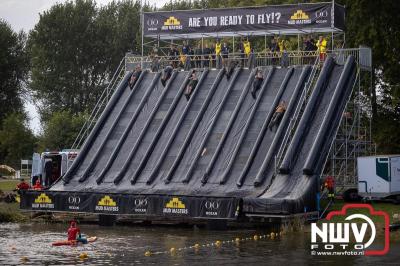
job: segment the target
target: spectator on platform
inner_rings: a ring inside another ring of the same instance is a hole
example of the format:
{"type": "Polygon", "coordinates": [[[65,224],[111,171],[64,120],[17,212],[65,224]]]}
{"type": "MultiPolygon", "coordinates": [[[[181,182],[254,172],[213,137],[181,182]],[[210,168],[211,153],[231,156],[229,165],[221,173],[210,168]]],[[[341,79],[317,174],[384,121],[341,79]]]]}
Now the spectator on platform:
{"type": "Polygon", "coordinates": [[[179,52],[173,44],[171,44],[170,47],[170,49],[168,53],[169,57],[169,59],[171,62],[171,64],[173,68],[177,68],[179,63],[179,58],[178,60],[179,52]]]}
{"type": "Polygon", "coordinates": [[[169,65],[165,67],[162,74],[161,81],[162,85],[165,87],[167,82],[170,78],[172,74],[173,70],[173,67],[170,65],[169,65]]]}
{"type": "Polygon", "coordinates": [[[251,47],[250,43],[247,38],[243,43],[244,48],[244,52],[247,58],[248,57],[249,57],[252,50],[251,47]]]}
{"type": "Polygon", "coordinates": [[[202,48],[200,42],[194,52],[195,58],[194,56],[194,60],[195,68],[201,68],[203,64],[202,63],[202,55],[203,53],[202,48]]]}
{"type": "Polygon", "coordinates": [[[281,67],[284,67],[285,68],[289,66],[289,55],[286,49],[284,49],[281,56],[281,67]]]}
{"type": "Polygon", "coordinates": [[[222,66],[222,61],[221,54],[222,48],[222,44],[221,44],[219,39],[217,39],[217,42],[215,44],[215,65],[217,69],[220,69],[222,66]]]}
{"type": "Polygon", "coordinates": [[[142,70],[140,64],[138,64],[135,68],[135,69],[130,78],[129,82],[129,86],[131,90],[132,90],[134,86],[139,78],[142,72],[142,70]]]}
{"type": "Polygon", "coordinates": [[[193,51],[190,47],[189,50],[188,49],[187,54],[182,54],[182,61],[183,67],[185,71],[189,71],[192,67],[192,61],[193,51]]]}
{"type": "Polygon", "coordinates": [[[279,48],[276,37],[275,37],[271,39],[271,42],[269,47],[270,51],[274,53],[275,52],[279,52],[279,48]]]}
{"type": "Polygon", "coordinates": [[[244,67],[245,63],[245,59],[244,42],[242,37],[241,40],[238,44],[238,51],[240,59],[240,63],[241,67],[244,67]]]}
{"type": "Polygon", "coordinates": [[[187,55],[189,54],[190,48],[189,43],[188,45],[187,41],[183,41],[182,52],[182,54],[187,55]]]}
{"type": "Polygon", "coordinates": [[[210,60],[212,60],[212,55],[211,57],[212,52],[207,43],[206,43],[204,48],[203,51],[203,67],[207,67],[207,69],[210,65],[210,60]]]}
{"type": "Polygon", "coordinates": [[[286,103],[285,101],[281,101],[277,107],[276,106],[275,112],[273,115],[273,116],[269,125],[269,130],[270,128],[271,132],[274,126],[278,127],[281,121],[286,110],[286,103]]]}
{"type": "Polygon", "coordinates": [[[256,66],[256,56],[254,52],[254,49],[251,49],[251,51],[248,57],[248,68],[251,69],[255,68],[256,66]]]}
{"type": "Polygon", "coordinates": [[[253,82],[253,86],[251,92],[252,97],[255,99],[256,99],[256,92],[260,89],[262,84],[264,80],[263,76],[262,71],[258,70],[255,76],[255,78],[253,82]]]}
{"type": "Polygon", "coordinates": [[[269,48],[272,54],[272,65],[276,65],[278,62],[278,56],[279,48],[277,40],[277,38],[275,37],[271,39],[271,42],[269,48]]]}
{"type": "Polygon", "coordinates": [[[315,42],[313,38],[309,36],[307,36],[304,42],[304,50],[307,51],[313,51],[317,50],[317,48],[315,44],[315,42]]]}
{"type": "Polygon", "coordinates": [[[317,49],[319,53],[319,57],[320,61],[324,61],[326,57],[327,45],[327,41],[323,36],[319,36],[319,39],[316,44],[317,49]]]}
{"type": "Polygon", "coordinates": [[[310,64],[312,64],[313,60],[313,56],[310,54],[318,49],[317,48],[315,45],[315,43],[314,39],[309,36],[307,36],[304,42],[304,49],[307,53],[307,55],[305,57],[305,63],[310,64]]]}
{"type": "Polygon", "coordinates": [[[158,55],[159,51],[157,45],[154,45],[152,49],[151,55],[152,54],[154,56],[158,56],[159,54],[158,55]]]}
{"type": "Polygon", "coordinates": [[[150,57],[151,63],[150,68],[152,72],[158,72],[160,67],[159,57],[157,55],[151,54],[150,57]]]}
{"type": "Polygon", "coordinates": [[[222,47],[221,49],[222,63],[224,67],[226,67],[228,63],[228,59],[229,53],[230,51],[228,46],[226,42],[224,42],[222,47]]]}
{"type": "Polygon", "coordinates": [[[198,83],[198,79],[197,78],[196,73],[197,72],[193,71],[190,78],[189,77],[189,82],[184,93],[185,96],[188,102],[190,99],[191,95],[195,89],[198,83]]]}

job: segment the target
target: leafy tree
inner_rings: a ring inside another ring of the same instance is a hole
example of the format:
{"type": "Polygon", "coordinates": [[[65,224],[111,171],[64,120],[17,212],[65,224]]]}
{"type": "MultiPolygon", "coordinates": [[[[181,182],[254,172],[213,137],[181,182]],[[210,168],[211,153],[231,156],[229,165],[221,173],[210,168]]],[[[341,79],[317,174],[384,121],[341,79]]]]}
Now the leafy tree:
{"type": "Polygon", "coordinates": [[[28,67],[28,59],[25,50],[26,35],[22,32],[18,34],[13,31],[8,23],[0,19],[0,124],[7,115],[14,112],[23,112],[23,104],[21,99],[21,95],[23,91],[23,87],[28,67]]]}
{"type": "Polygon", "coordinates": [[[41,116],[44,121],[50,118],[53,112],[67,110],[75,114],[89,110],[93,107],[124,54],[128,49],[136,53],[139,47],[138,43],[139,21],[138,14],[140,7],[138,3],[131,1],[113,2],[102,8],[98,8],[93,0],[78,0],[52,6],[49,10],[40,15],[40,19],[30,34],[28,43],[31,56],[31,80],[30,87],[37,102],[41,116]]]}
{"type": "Polygon", "coordinates": [[[352,47],[357,47],[360,45],[365,45],[371,47],[372,51],[374,71],[372,90],[370,96],[373,109],[373,135],[374,139],[378,145],[378,152],[383,153],[399,153],[400,133],[400,75],[398,74],[400,70],[400,29],[398,23],[398,15],[400,12],[400,6],[397,1],[393,0],[383,1],[384,0],[376,1],[358,0],[354,1],[346,0],[341,2],[346,5],[346,32],[347,46],[352,47]]]}
{"type": "Polygon", "coordinates": [[[2,127],[0,131],[0,162],[11,166],[15,168],[19,168],[20,163],[20,159],[25,158],[30,158],[35,148],[36,139],[29,128],[26,122],[26,117],[22,114],[15,113],[11,113],[4,119],[2,127]]]}
{"type": "Polygon", "coordinates": [[[62,111],[58,112],[54,112],[50,119],[47,122],[44,128],[44,130],[39,142],[40,150],[61,150],[65,148],[70,148],[83,125],[87,117],[83,114],[73,114],[67,111],[62,111]]]}

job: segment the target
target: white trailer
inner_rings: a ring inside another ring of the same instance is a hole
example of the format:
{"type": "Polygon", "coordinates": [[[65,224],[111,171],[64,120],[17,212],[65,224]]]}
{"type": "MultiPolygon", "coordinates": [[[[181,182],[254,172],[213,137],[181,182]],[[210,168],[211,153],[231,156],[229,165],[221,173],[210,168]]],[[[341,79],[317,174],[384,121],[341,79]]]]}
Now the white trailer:
{"type": "Polygon", "coordinates": [[[400,155],[384,155],[380,156],[357,157],[358,177],[358,192],[360,196],[366,199],[393,199],[400,200],[400,155]]]}
{"type": "Polygon", "coordinates": [[[42,185],[47,187],[52,185],[60,176],[63,176],[71,165],[78,154],[78,150],[66,150],[50,152],[36,153],[33,154],[32,163],[32,167],[31,182],[33,186],[38,178],[42,185]]]}

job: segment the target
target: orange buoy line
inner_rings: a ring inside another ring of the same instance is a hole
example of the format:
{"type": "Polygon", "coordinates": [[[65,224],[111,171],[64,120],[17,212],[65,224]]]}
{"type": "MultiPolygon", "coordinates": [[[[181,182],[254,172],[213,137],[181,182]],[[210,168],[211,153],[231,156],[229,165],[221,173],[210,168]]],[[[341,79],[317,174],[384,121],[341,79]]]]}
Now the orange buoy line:
{"type": "Polygon", "coordinates": [[[193,249],[197,251],[201,248],[215,247],[218,248],[222,247],[224,245],[231,244],[235,243],[233,244],[239,245],[241,242],[250,241],[266,240],[269,239],[273,240],[283,235],[283,232],[271,232],[270,234],[266,234],[258,235],[256,234],[251,237],[243,237],[245,238],[236,237],[235,239],[222,241],[221,240],[217,240],[214,242],[207,243],[203,244],[196,243],[193,245],[179,248],[173,247],[166,251],[162,251],[154,252],[148,250],[143,254],[147,257],[154,255],[163,254],[168,254],[168,253],[172,256],[174,256],[180,251],[188,250],[193,249]]]}

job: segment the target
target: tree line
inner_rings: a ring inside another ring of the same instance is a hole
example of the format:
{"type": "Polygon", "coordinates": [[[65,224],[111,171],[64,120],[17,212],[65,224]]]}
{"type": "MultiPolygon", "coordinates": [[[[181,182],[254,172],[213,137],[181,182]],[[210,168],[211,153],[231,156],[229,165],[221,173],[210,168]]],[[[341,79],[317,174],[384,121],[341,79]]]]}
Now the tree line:
{"type": "MultiPolygon", "coordinates": [[[[141,53],[140,10],[140,1],[126,0],[112,2],[104,6],[97,5],[94,0],[77,0],[56,4],[41,14],[38,22],[30,32],[14,32],[6,21],[0,19],[0,162],[18,166],[19,158],[29,158],[34,150],[40,151],[66,148],[70,147],[79,130],[126,52],[137,54],[141,53]],[[24,110],[23,103],[29,96],[38,109],[43,130],[38,136],[34,135],[28,125],[28,114],[24,110]]],[[[373,130],[373,138],[377,145],[379,153],[400,153],[400,77],[399,73],[400,55],[400,36],[397,16],[400,12],[400,6],[396,1],[339,0],[335,2],[346,6],[346,47],[355,47],[365,45],[372,48],[373,58],[372,92],[365,93],[372,106],[373,130]]],[[[293,0],[229,0],[225,1],[207,0],[185,1],[169,1],[161,10],[196,9],[298,3],[293,0]]],[[[145,3],[144,10],[156,9],[145,3]]]]}

